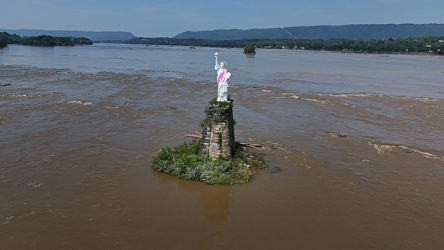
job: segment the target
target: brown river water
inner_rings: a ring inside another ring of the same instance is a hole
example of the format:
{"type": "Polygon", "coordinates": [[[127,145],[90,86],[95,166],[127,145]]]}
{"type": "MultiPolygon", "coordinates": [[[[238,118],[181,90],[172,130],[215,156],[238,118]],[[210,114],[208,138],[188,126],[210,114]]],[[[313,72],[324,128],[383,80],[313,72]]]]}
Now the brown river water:
{"type": "Polygon", "coordinates": [[[174,146],[189,139],[183,135],[199,131],[204,108],[216,94],[213,49],[122,45],[95,45],[91,47],[59,48],[40,48],[12,46],[0,51],[0,92],[0,250],[17,249],[442,249],[444,245],[444,94],[444,62],[442,56],[364,55],[306,51],[260,50],[255,57],[244,56],[240,50],[217,49],[232,75],[229,91],[234,100],[235,134],[238,141],[264,144],[264,148],[256,151],[264,155],[268,168],[258,171],[250,183],[230,186],[206,184],[178,179],[152,170],[149,162],[162,145],[174,146]]]}

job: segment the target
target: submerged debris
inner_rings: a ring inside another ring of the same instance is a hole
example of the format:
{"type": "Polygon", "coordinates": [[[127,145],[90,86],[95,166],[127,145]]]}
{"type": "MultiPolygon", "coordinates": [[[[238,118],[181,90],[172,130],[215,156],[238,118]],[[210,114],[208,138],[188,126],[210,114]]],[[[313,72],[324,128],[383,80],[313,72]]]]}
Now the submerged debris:
{"type": "Polygon", "coordinates": [[[282,169],[279,167],[274,167],[268,171],[270,172],[268,173],[275,174],[282,172],[282,169]]]}

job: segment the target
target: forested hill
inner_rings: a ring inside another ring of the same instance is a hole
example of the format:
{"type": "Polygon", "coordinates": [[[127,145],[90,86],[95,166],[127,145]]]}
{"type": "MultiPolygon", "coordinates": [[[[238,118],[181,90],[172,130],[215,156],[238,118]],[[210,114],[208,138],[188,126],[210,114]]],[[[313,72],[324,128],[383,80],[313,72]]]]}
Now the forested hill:
{"type": "Polygon", "coordinates": [[[0,29],[0,32],[6,32],[10,34],[15,34],[24,37],[39,36],[43,35],[57,37],[84,37],[89,39],[93,41],[124,41],[129,40],[135,38],[133,34],[129,32],[105,32],[83,31],[72,31],[50,30],[23,29],[14,30],[0,29]]]}
{"type": "Polygon", "coordinates": [[[214,40],[237,40],[260,39],[290,39],[294,37],[283,29],[281,28],[273,28],[271,29],[255,29],[245,30],[233,29],[225,30],[203,31],[199,31],[195,32],[191,31],[184,32],[172,38],[179,39],[191,39],[214,40]]]}
{"type": "Polygon", "coordinates": [[[238,30],[239,29],[206,31],[190,31],[184,32],[174,37],[178,39],[187,39],[191,38],[195,39],[212,40],[235,40],[258,39],[347,39],[355,39],[359,40],[372,39],[404,38],[408,37],[425,36],[444,36],[444,24],[364,24],[360,25],[351,25],[331,26],[327,25],[317,26],[301,26],[280,28],[262,29],[238,30]]]}

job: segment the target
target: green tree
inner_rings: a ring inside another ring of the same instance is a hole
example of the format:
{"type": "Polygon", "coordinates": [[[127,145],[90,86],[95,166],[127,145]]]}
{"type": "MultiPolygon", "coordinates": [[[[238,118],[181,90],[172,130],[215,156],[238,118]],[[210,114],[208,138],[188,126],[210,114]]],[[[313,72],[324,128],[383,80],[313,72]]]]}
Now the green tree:
{"type": "Polygon", "coordinates": [[[256,54],[255,48],[256,47],[250,44],[249,44],[245,46],[244,49],[244,53],[247,54],[256,54]]]}
{"type": "Polygon", "coordinates": [[[31,37],[27,37],[22,39],[21,42],[22,45],[39,46],[64,46],[85,45],[91,45],[92,41],[86,38],[82,37],[83,38],[63,37],[55,37],[43,35],[44,36],[31,37]]]}
{"type": "Polygon", "coordinates": [[[6,32],[0,32],[0,48],[6,47],[8,43],[9,44],[20,43],[21,37],[15,34],[12,35],[6,32]]]}

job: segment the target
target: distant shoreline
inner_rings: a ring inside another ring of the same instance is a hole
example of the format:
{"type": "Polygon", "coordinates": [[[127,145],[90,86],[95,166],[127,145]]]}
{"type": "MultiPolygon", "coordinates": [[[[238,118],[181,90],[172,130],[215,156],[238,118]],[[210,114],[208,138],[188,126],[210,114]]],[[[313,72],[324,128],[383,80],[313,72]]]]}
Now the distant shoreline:
{"type": "Polygon", "coordinates": [[[258,49],[289,49],[302,50],[325,51],[348,52],[353,52],[373,54],[405,54],[444,55],[444,37],[431,36],[427,37],[418,37],[378,40],[363,40],[341,39],[318,40],[286,39],[264,39],[242,40],[210,40],[188,39],[162,38],[135,38],[128,41],[120,41],[117,43],[134,44],[165,45],[196,47],[244,48],[247,46],[253,46],[258,49]]]}

